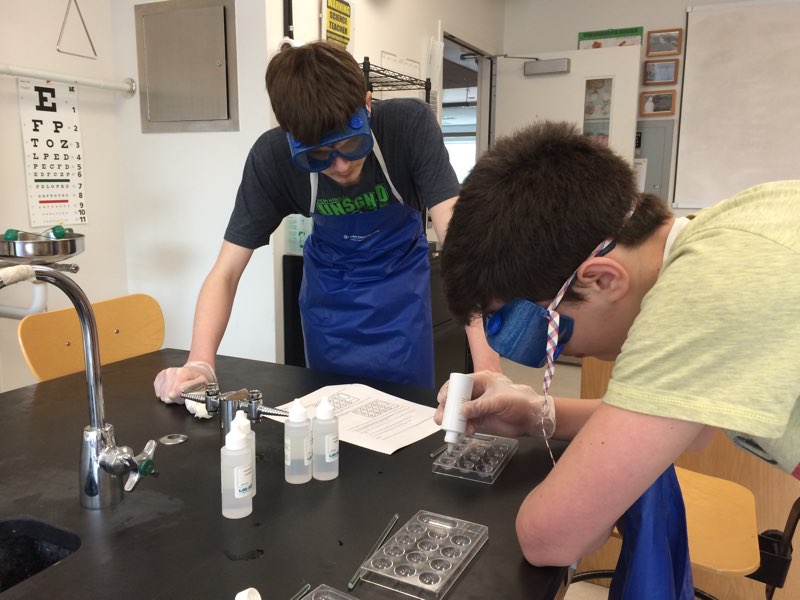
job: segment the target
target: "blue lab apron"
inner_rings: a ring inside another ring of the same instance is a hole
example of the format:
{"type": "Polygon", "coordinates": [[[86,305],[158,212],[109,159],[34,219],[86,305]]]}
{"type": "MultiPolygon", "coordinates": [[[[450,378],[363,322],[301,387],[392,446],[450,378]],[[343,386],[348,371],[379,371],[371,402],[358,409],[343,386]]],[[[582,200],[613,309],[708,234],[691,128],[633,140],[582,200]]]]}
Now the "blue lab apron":
{"type": "Polygon", "coordinates": [[[671,465],[624,514],[619,524],[622,535],[622,546],[609,591],[608,600],[691,600],[695,597],[689,555],[684,503],[673,465],[671,465]]]}
{"type": "Polygon", "coordinates": [[[420,213],[404,203],[391,181],[376,140],[373,150],[386,180],[398,202],[377,210],[344,216],[331,216],[314,213],[318,180],[316,172],[311,174],[311,208],[314,229],[304,245],[304,274],[299,297],[307,365],[311,368],[432,388],[434,384],[434,368],[428,244],[420,213]]]}

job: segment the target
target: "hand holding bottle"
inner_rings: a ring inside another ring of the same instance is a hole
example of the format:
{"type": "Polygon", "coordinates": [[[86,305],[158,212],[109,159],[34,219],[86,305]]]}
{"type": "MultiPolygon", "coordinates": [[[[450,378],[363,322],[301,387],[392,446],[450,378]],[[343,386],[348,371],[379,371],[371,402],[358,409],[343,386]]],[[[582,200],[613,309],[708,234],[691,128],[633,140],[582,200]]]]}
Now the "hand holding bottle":
{"type": "MultiPolygon", "coordinates": [[[[501,374],[488,371],[482,371],[471,375],[473,380],[472,401],[463,403],[461,411],[467,420],[466,434],[470,435],[476,431],[488,432],[503,436],[518,437],[522,436],[551,437],[555,429],[555,409],[553,399],[545,404],[543,396],[535,393],[530,386],[514,383],[507,377],[501,374]]],[[[442,423],[449,385],[449,381],[440,390],[438,396],[439,405],[433,420],[438,424],[442,423]]]]}

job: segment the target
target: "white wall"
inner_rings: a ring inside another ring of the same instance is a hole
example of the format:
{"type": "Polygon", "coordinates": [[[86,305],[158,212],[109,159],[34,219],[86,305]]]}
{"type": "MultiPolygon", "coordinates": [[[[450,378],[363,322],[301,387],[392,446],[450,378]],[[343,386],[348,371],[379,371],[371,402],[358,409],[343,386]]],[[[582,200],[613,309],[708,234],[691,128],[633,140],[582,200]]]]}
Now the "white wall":
{"type": "MultiPolygon", "coordinates": [[[[161,302],[166,318],[166,347],[189,348],[196,294],[219,249],[247,151],[257,136],[273,124],[262,79],[266,63],[283,35],[282,0],[238,0],[236,8],[240,132],[219,133],[141,134],[138,98],[128,99],[120,94],[80,88],[79,97],[91,222],[78,230],[86,235],[87,250],[75,259],[82,271],[74,277],[93,301],[129,292],[149,292],[161,302]]],[[[579,31],[638,26],[647,30],[683,26],[688,0],[663,0],[657,3],[611,0],[602,3],[534,0],[354,0],[354,56],[379,63],[382,50],[420,63],[423,77],[427,76],[429,41],[447,32],[487,52],[517,54],[575,49],[579,31]]],[[[65,9],[49,0],[3,0],[0,4],[0,62],[103,79],[138,78],[133,0],[81,0],[81,9],[99,56],[96,61],[57,53],[55,47],[65,9]]],[[[281,359],[279,264],[284,246],[280,229],[269,247],[257,251],[243,279],[221,353],[270,360],[281,359]]],[[[0,227],[28,228],[24,169],[15,78],[0,78],[0,227]]],[[[16,343],[16,321],[0,318],[0,391],[33,382],[16,343]]],[[[319,38],[318,0],[294,1],[295,37],[302,42],[319,38]]],[[[30,300],[29,283],[0,291],[0,303],[26,307],[30,300]]],[[[51,308],[69,305],[60,291],[51,289],[51,308]]],[[[719,3],[727,0],[705,0],[701,3],[719,3]]]]}
{"type": "MultiPolygon", "coordinates": [[[[117,117],[118,184],[115,195],[123,210],[126,235],[125,253],[128,269],[128,285],[131,290],[151,294],[161,303],[166,324],[165,347],[188,348],[191,340],[192,319],[198,291],[219,250],[236,193],[246,155],[256,138],[270,126],[263,80],[263,70],[267,55],[267,3],[250,0],[237,2],[235,9],[240,130],[236,132],[184,133],[141,133],[139,99],[120,106],[117,117]]],[[[220,349],[220,353],[269,360],[275,356],[272,247],[256,252],[243,278],[228,331],[220,349]]],[[[115,0],[110,2],[114,35],[117,75],[138,78],[134,6],[144,2],[132,0],[115,0]]],[[[268,32],[281,31],[273,18],[268,32]]]]}
{"type": "MultiPolygon", "coordinates": [[[[119,93],[80,88],[78,94],[82,142],[84,146],[84,166],[89,222],[74,229],[86,236],[86,250],[72,260],[81,267],[74,279],[94,301],[125,294],[128,289],[124,245],[125,229],[117,194],[117,154],[118,125],[116,114],[118,106],[135,103],[119,93]]],[[[0,4],[0,62],[11,65],[106,80],[117,80],[114,64],[114,43],[111,25],[111,3],[107,0],[80,0],[81,9],[98,56],[93,60],[57,52],[56,47],[67,3],[48,0],[3,0],[0,4]]],[[[0,229],[42,230],[30,227],[27,204],[25,172],[16,77],[0,76],[0,229]]],[[[17,320],[0,318],[0,390],[12,389],[35,381],[23,359],[16,338],[17,320]]],[[[31,283],[22,283],[0,290],[0,305],[28,307],[31,301],[31,283]]],[[[47,284],[50,308],[72,306],[60,290],[47,284]]],[[[63,50],[83,50],[82,41],[67,34],[62,45],[63,50]]]]}
{"type": "MultiPolygon", "coordinates": [[[[505,0],[505,31],[503,52],[512,55],[577,49],[578,32],[635,27],[643,27],[645,37],[641,49],[641,61],[646,59],[646,33],[650,30],[678,28],[685,28],[687,7],[699,5],[729,3],[739,0],[661,0],[657,2],[642,2],[635,0],[605,0],[601,2],[592,2],[573,0],[554,2],[547,0],[505,0]]],[[[674,124],[670,179],[674,181],[678,139],[677,121],[679,117],[677,109],[676,116],[665,118],[674,124]]],[[[677,90],[676,109],[680,107],[681,77],[676,84],[665,88],[677,90]]],[[[685,53],[679,56],[682,71],[685,53]]],[[[693,211],[675,210],[678,215],[693,211]]],[[[647,120],[657,120],[654,116],[647,120]]],[[[672,183],[669,189],[675,189],[672,183]]],[[[640,86],[640,91],[647,89],[640,86]]]]}
{"type": "MultiPolygon", "coordinates": [[[[120,94],[81,88],[79,93],[90,223],[76,230],[86,235],[86,251],[74,259],[82,268],[75,278],[93,302],[130,292],[148,292],[161,303],[166,318],[166,347],[189,348],[196,294],[219,249],[248,149],[260,134],[275,123],[268,108],[263,76],[267,61],[283,36],[282,0],[239,0],[236,4],[236,22],[240,132],[141,134],[138,96],[130,99],[120,94]]],[[[69,56],[55,51],[65,8],[48,0],[3,0],[0,4],[0,63],[109,80],[138,79],[135,36],[134,6],[144,0],[81,0],[80,7],[98,54],[97,60],[69,56]]],[[[366,56],[379,65],[381,50],[421,63],[422,77],[426,77],[430,37],[440,39],[443,30],[492,53],[502,47],[503,5],[495,0],[453,0],[427,1],[353,0],[355,28],[354,54],[359,61],[366,56]]],[[[284,246],[281,229],[268,247],[257,251],[242,280],[229,327],[219,352],[265,360],[280,359],[281,315],[279,265],[284,246]]],[[[0,77],[0,124],[5,135],[0,138],[0,228],[29,229],[15,77],[0,77]]],[[[16,320],[0,319],[0,391],[35,382],[24,363],[16,341],[16,320]]],[[[318,1],[294,1],[295,37],[303,42],[319,38],[318,1]]],[[[30,283],[0,290],[0,304],[27,306],[30,302],[30,283]]],[[[51,309],[70,305],[59,290],[50,289],[51,309]]]]}
{"type": "MultiPolygon", "coordinates": [[[[643,26],[645,33],[649,30],[684,27],[687,6],[733,2],[739,0],[660,0],[656,2],[643,2],[635,0],[605,0],[601,2],[588,2],[584,0],[564,0],[557,2],[546,0],[505,0],[505,45],[503,51],[510,54],[523,53],[531,50],[546,51],[572,50],[577,49],[578,32],[643,26]]],[[[644,60],[644,46],[641,54],[644,60]]]]}

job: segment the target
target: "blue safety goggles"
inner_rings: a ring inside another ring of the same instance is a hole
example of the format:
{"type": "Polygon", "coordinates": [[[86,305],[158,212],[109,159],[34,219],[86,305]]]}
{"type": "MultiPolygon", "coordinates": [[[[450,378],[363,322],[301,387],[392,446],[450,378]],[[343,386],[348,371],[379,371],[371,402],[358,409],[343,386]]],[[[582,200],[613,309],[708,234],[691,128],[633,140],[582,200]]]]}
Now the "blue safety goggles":
{"type": "MultiPolygon", "coordinates": [[[[485,332],[489,346],[501,356],[520,364],[539,369],[545,365],[546,359],[549,314],[548,310],[528,300],[519,299],[507,303],[494,313],[483,315],[485,332]]],[[[558,340],[553,361],[558,357],[573,333],[574,320],[560,314],[558,329],[558,340]]]]}
{"type": "Polygon", "coordinates": [[[352,116],[348,120],[347,128],[345,130],[324,135],[315,145],[307,145],[296,139],[287,131],[287,137],[290,148],[293,163],[299,169],[306,172],[320,172],[331,166],[337,156],[349,161],[357,160],[367,156],[373,149],[373,139],[369,123],[369,114],[366,107],[362,107],[352,116]]]}

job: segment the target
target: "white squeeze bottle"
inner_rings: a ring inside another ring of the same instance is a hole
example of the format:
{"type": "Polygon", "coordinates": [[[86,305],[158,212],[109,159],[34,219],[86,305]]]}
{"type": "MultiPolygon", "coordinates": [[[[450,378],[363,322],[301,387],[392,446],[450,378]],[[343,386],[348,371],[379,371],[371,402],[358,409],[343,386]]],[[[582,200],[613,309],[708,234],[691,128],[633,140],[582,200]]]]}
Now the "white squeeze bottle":
{"type": "Polygon", "coordinates": [[[339,472],[339,445],[338,420],[334,413],[334,409],[327,396],[324,396],[316,408],[316,414],[312,424],[313,444],[313,478],[320,480],[331,480],[337,477],[339,472]]]}
{"type": "Polygon", "coordinates": [[[257,486],[256,456],[255,439],[255,433],[252,429],[250,421],[246,416],[244,411],[238,410],[232,422],[232,428],[237,426],[245,437],[247,442],[247,446],[250,451],[251,457],[252,479],[252,496],[256,496],[257,486]]]}
{"type": "Polygon", "coordinates": [[[470,400],[473,386],[473,379],[468,375],[457,373],[450,374],[448,391],[442,420],[441,429],[445,430],[445,441],[448,445],[448,451],[452,453],[453,446],[458,440],[460,435],[464,433],[466,429],[466,419],[461,412],[462,403],[470,400]]]}
{"type": "Polygon", "coordinates": [[[312,445],[311,422],[308,418],[306,409],[299,399],[295,399],[289,411],[289,415],[285,423],[285,479],[288,483],[299,484],[309,482],[312,476],[312,445]]]}
{"type": "Polygon", "coordinates": [[[235,519],[244,517],[252,513],[252,502],[253,470],[251,464],[251,454],[247,444],[247,440],[238,427],[232,427],[230,432],[225,436],[225,445],[221,449],[222,513],[224,517],[235,519]]]}

